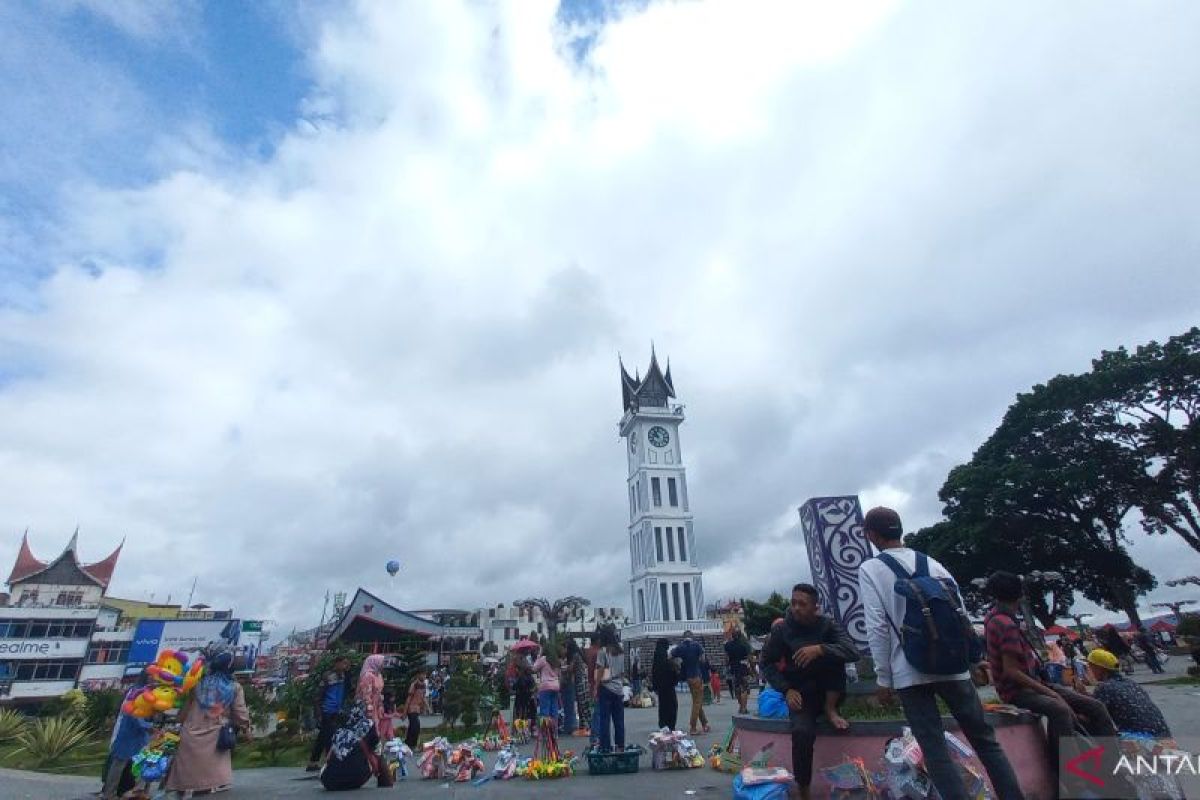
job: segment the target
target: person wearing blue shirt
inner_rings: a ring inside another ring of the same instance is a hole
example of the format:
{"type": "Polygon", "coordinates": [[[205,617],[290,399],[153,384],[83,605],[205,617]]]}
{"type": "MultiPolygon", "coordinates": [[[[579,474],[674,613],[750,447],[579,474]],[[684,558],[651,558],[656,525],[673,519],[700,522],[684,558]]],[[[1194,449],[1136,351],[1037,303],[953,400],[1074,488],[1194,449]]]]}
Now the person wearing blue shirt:
{"type": "Polygon", "coordinates": [[[318,735],[311,752],[306,771],[315,772],[320,768],[320,762],[326,753],[338,728],[338,720],[342,707],[348,696],[349,674],[349,660],[344,655],[334,660],[333,668],[323,676],[317,700],[317,708],[319,723],[318,735]]]}
{"type": "Polygon", "coordinates": [[[681,676],[688,685],[692,700],[689,733],[694,736],[711,731],[703,706],[703,685],[700,662],[704,654],[703,645],[694,639],[692,631],[688,630],[684,634],[684,639],[672,649],[671,656],[681,660],[681,676]],[[702,730],[696,726],[702,724],[702,730]]]}
{"type": "Polygon", "coordinates": [[[118,718],[116,730],[110,748],[110,760],[101,795],[102,800],[112,800],[118,796],[118,787],[123,773],[132,760],[149,742],[150,734],[154,727],[150,720],[138,718],[122,712],[118,718]]]}

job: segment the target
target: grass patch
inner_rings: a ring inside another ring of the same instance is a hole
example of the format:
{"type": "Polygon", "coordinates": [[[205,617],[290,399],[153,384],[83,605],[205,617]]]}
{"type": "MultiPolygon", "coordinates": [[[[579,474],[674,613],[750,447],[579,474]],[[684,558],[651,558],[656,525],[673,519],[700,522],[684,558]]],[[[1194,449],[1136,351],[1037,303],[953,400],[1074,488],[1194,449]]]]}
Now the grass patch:
{"type": "Polygon", "coordinates": [[[39,766],[37,758],[25,751],[18,752],[20,745],[14,742],[8,742],[0,746],[0,766],[13,769],[28,770],[68,775],[99,777],[108,753],[108,739],[92,739],[69,751],[54,762],[39,766]]]}

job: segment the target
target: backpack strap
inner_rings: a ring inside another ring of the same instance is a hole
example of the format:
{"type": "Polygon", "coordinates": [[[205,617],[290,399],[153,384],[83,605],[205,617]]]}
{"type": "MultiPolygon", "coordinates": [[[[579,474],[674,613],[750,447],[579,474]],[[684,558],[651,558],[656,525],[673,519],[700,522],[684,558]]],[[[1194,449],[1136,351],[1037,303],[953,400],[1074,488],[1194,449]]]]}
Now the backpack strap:
{"type": "Polygon", "coordinates": [[[895,575],[898,580],[906,581],[913,577],[900,565],[899,561],[885,552],[879,554],[878,559],[887,566],[895,575]]]}
{"type": "Polygon", "coordinates": [[[916,552],[915,570],[913,574],[913,578],[929,577],[930,575],[928,564],[928,557],[923,552],[916,552]]]}

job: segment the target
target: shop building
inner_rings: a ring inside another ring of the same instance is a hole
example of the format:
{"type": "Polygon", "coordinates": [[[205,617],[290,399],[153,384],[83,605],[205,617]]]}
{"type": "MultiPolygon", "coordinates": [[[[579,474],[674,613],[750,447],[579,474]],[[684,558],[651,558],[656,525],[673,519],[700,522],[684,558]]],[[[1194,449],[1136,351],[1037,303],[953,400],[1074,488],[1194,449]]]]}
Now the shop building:
{"type": "Polygon", "coordinates": [[[8,578],[9,596],[7,604],[0,607],[0,700],[8,704],[38,702],[61,695],[78,684],[88,663],[93,635],[100,628],[115,624],[116,620],[110,612],[101,620],[103,599],[121,552],[120,545],[108,557],[93,563],[83,563],[77,555],[78,536],[76,531],[59,556],[48,562],[34,557],[26,533],[23,537],[17,558],[8,578]]]}

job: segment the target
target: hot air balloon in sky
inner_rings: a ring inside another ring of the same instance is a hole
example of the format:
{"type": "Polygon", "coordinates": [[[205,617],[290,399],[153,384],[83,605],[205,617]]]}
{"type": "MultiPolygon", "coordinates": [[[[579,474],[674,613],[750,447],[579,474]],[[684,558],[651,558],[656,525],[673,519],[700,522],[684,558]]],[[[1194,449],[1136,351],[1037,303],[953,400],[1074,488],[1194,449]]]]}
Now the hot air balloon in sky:
{"type": "Polygon", "coordinates": [[[400,567],[400,564],[398,560],[389,560],[386,565],[386,569],[390,576],[394,578],[399,571],[400,567]]]}

